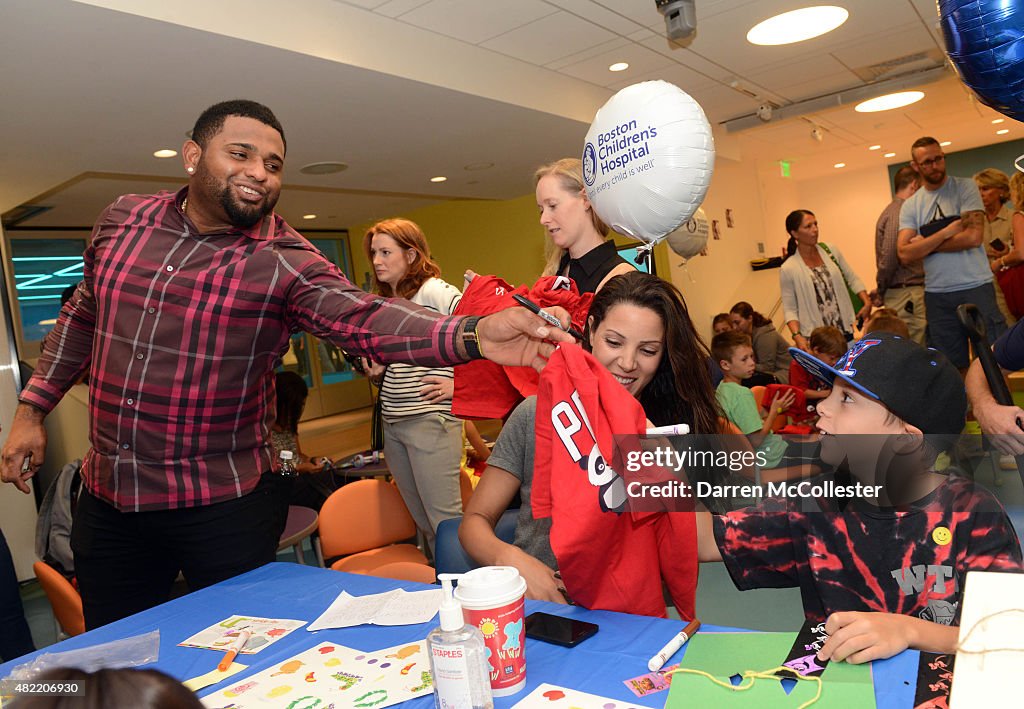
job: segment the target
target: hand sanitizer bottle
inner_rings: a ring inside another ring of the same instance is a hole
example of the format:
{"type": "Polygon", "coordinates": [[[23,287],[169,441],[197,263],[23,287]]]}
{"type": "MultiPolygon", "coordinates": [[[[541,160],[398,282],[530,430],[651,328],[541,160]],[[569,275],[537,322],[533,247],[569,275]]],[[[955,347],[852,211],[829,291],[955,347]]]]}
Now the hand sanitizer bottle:
{"type": "Polygon", "coordinates": [[[434,686],[435,708],[440,709],[492,709],[493,702],[483,636],[476,627],[465,624],[461,605],[453,597],[452,580],[459,577],[454,574],[441,574],[437,576],[442,583],[444,596],[440,608],[440,627],[435,629],[427,636],[434,686]]]}

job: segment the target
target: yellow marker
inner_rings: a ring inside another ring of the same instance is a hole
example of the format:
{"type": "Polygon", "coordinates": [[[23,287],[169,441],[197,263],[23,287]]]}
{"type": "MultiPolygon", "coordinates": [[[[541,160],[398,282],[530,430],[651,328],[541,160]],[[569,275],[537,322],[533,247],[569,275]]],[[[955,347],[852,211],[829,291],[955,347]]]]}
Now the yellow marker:
{"type": "Polygon", "coordinates": [[[933,529],[932,536],[934,542],[941,546],[949,545],[952,540],[952,535],[950,529],[944,526],[940,526],[933,529]]]}

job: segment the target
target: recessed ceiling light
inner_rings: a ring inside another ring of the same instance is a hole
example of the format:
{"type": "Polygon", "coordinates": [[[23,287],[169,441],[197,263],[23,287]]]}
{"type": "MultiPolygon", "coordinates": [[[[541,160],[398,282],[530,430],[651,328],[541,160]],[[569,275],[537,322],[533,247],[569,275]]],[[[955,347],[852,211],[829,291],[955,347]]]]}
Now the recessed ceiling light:
{"type": "Polygon", "coordinates": [[[993,124],[1000,124],[1004,122],[1006,120],[1003,118],[996,118],[998,119],[994,119],[990,122],[993,124]]]}
{"type": "Polygon", "coordinates": [[[940,142],[940,146],[943,147],[945,147],[951,145],[951,141],[947,141],[949,140],[940,142]]]}
{"type": "Polygon", "coordinates": [[[629,64],[625,62],[617,62],[612,64],[608,67],[609,71],[614,72],[620,72],[626,70],[629,66],[629,64]]]}
{"type": "Polygon", "coordinates": [[[448,178],[444,176],[437,176],[430,178],[430,181],[434,183],[438,183],[445,182],[448,178]]]}
{"type": "Polygon", "coordinates": [[[834,163],[834,168],[842,168],[846,167],[846,164],[842,162],[840,162],[835,164],[834,163]]]}
{"type": "Polygon", "coordinates": [[[177,151],[170,149],[159,149],[153,153],[153,156],[157,158],[169,158],[173,157],[177,155],[177,151]]]}
{"type": "Polygon", "coordinates": [[[873,145],[868,148],[871,151],[875,151],[880,149],[882,147],[879,145],[873,145]]]}
{"type": "Polygon", "coordinates": [[[766,19],[749,30],[746,37],[749,42],[756,45],[783,45],[803,41],[826,34],[843,24],[848,19],[849,13],[845,8],[833,6],[814,6],[791,11],[766,19]]]}
{"type": "Polygon", "coordinates": [[[885,95],[861,102],[854,107],[857,112],[874,112],[890,110],[909,105],[919,101],[924,98],[924,93],[920,91],[905,91],[885,95]]]}
{"type": "Polygon", "coordinates": [[[496,165],[492,162],[488,162],[479,162],[468,164],[464,166],[464,170],[471,171],[479,171],[489,169],[496,165]]]}
{"type": "Polygon", "coordinates": [[[342,162],[332,161],[327,161],[323,162],[314,162],[301,167],[299,171],[304,174],[313,175],[321,175],[337,173],[347,169],[348,165],[342,162]]]}
{"type": "Polygon", "coordinates": [[[996,132],[997,135],[1003,135],[1009,133],[1009,129],[1001,129],[997,131],[996,132]]]}
{"type": "Polygon", "coordinates": [[[311,220],[317,218],[317,214],[306,214],[301,217],[306,220],[311,220]]]}
{"type": "Polygon", "coordinates": [[[883,157],[889,158],[897,156],[895,152],[888,152],[883,155],[883,157]]]}

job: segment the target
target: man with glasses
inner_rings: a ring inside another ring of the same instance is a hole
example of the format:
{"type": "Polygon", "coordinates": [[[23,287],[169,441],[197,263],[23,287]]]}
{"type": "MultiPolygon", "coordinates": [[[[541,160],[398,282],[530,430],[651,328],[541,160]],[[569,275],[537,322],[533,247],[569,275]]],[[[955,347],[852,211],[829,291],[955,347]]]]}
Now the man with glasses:
{"type": "Polygon", "coordinates": [[[982,243],[985,215],[979,191],[972,179],[947,176],[943,149],[934,137],[921,137],[911,147],[911,165],[921,178],[922,188],[901,205],[898,253],[901,263],[908,265],[918,260],[924,260],[928,344],[944,353],[963,374],[969,365],[968,341],[956,317],[956,307],[964,303],[973,303],[981,310],[990,337],[999,337],[1006,329],[1006,322],[996,303],[992,275],[982,243]]]}

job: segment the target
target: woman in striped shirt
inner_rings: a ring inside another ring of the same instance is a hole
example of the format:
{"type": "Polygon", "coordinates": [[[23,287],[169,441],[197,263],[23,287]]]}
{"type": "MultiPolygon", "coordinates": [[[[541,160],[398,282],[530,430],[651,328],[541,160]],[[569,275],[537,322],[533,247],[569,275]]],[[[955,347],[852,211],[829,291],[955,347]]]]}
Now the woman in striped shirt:
{"type": "MultiPolygon", "coordinates": [[[[415,522],[433,551],[436,528],[440,521],[462,515],[458,465],[463,450],[462,423],[452,415],[453,372],[451,367],[428,367],[397,363],[384,367],[371,362],[370,377],[379,383],[383,418],[384,450],[389,469],[415,522]]],[[[363,239],[364,250],[374,270],[374,291],[385,296],[398,296],[445,315],[451,315],[461,298],[460,291],[440,278],[440,268],[431,258],[425,236],[418,225],[406,219],[394,218],[379,222],[370,228],[363,239]]]]}

